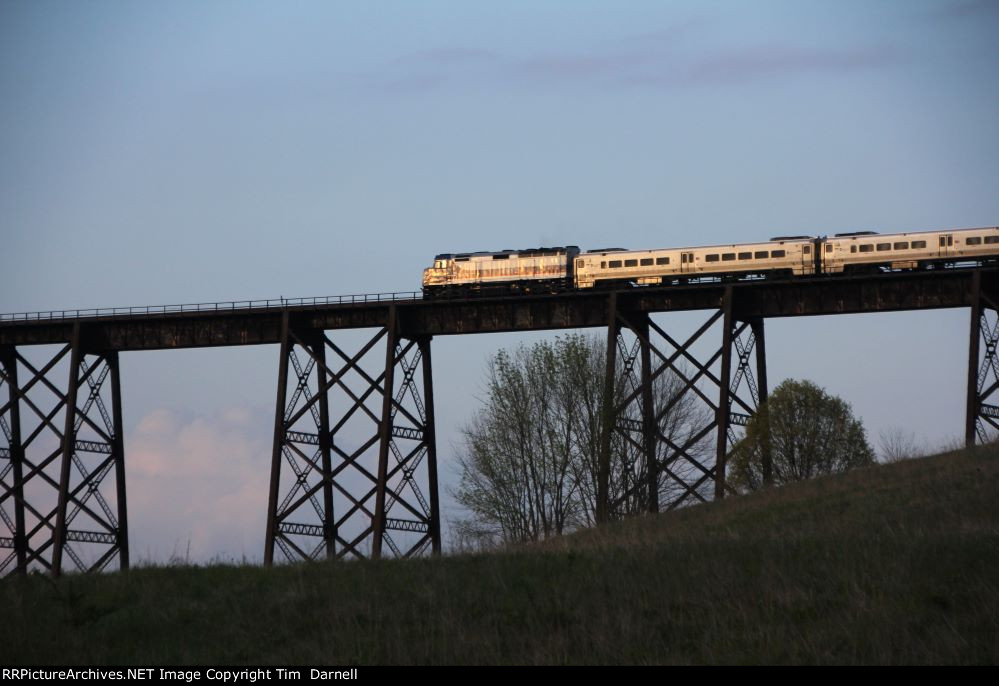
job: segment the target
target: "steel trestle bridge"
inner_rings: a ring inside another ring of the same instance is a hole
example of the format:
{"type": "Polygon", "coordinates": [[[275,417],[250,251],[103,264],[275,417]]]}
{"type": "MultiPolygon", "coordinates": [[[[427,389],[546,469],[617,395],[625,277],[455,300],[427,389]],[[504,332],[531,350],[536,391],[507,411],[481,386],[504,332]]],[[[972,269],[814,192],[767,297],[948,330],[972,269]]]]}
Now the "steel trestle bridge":
{"type": "Polygon", "coordinates": [[[128,351],[276,344],[279,351],[264,563],[287,560],[439,553],[441,546],[431,344],[434,336],[601,327],[607,330],[605,397],[610,397],[617,370],[625,370],[627,393],[603,407],[597,516],[602,522],[620,515],[622,503],[608,498],[611,440],[624,441],[640,456],[643,477],[627,484],[625,497],[644,490],[647,509],[654,512],[727,495],[726,459],[740,429],[768,398],[764,325],[767,318],[966,307],[970,312],[965,438],[970,446],[999,428],[999,404],[992,403],[999,386],[999,267],[980,266],[866,275],[709,282],[679,286],[565,292],[557,294],[426,300],[414,292],[147,307],[0,314],[0,576],[39,567],[59,575],[68,557],[81,572],[130,566],[119,354],[128,351]],[[705,409],[705,423],[681,442],[663,433],[651,396],[656,379],[667,371],[682,380],[668,406],[692,395],[705,409]],[[704,322],[685,338],[655,322],[652,313],[703,310],[704,322]],[[346,346],[339,331],[362,328],[370,333],[359,346],[346,346]],[[41,361],[27,350],[37,347],[48,355],[41,361]]]}

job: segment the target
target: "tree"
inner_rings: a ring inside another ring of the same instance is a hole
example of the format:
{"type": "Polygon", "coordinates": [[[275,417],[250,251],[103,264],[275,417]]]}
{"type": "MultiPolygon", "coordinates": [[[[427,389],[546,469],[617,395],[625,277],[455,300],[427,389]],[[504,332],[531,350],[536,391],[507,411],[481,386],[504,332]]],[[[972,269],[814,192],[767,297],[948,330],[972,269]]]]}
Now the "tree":
{"type": "Polygon", "coordinates": [[[920,457],[922,453],[914,434],[899,427],[894,427],[880,433],[879,437],[880,459],[883,463],[894,463],[913,458],[920,457]]]}
{"type": "Polygon", "coordinates": [[[562,533],[569,522],[576,520],[579,502],[573,460],[576,449],[574,432],[578,425],[580,406],[572,386],[576,376],[566,372],[578,364],[577,356],[584,353],[580,340],[569,336],[554,343],[542,342],[529,349],[522,346],[512,354],[501,350],[491,359],[484,390],[486,399],[482,409],[464,430],[465,451],[459,455],[460,483],[454,494],[457,500],[470,511],[471,518],[457,524],[460,536],[481,543],[537,540],[562,533]]]}
{"type": "Polygon", "coordinates": [[[866,438],[862,423],[854,417],[847,403],[808,381],[785,380],[771,393],[767,402],[747,424],[745,437],[733,450],[729,460],[729,479],[734,486],[747,490],[756,490],[765,484],[771,475],[773,485],[812,478],[818,475],[841,472],[875,463],[874,454],[866,438]]]}
{"type": "MultiPolygon", "coordinates": [[[[499,351],[488,363],[482,407],[463,430],[465,448],[458,454],[459,484],[452,494],[467,510],[470,517],[453,525],[457,537],[467,546],[538,540],[595,522],[606,356],[603,338],[569,335],[511,351],[499,351]]],[[[618,515],[643,511],[648,507],[647,466],[639,448],[619,432],[612,433],[609,496],[618,515]]],[[[654,401],[661,436],[675,445],[686,445],[698,426],[708,424],[707,408],[697,408],[692,396],[682,394],[684,383],[671,371],[659,375],[654,382],[654,401]]],[[[614,405],[619,406],[634,389],[635,378],[619,355],[614,390],[614,405]]],[[[630,403],[621,419],[640,423],[638,403],[630,403]]],[[[665,502],[674,487],[660,470],[661,502],[665,502]]],[[[710,450],[710,446],[687,447],[690,455],[710,450]]],[[[665,444],[660,441],[658,460],[666,462],[665,444]]],[[[671,464],[674,475],[686,467],[671,464]]]]}

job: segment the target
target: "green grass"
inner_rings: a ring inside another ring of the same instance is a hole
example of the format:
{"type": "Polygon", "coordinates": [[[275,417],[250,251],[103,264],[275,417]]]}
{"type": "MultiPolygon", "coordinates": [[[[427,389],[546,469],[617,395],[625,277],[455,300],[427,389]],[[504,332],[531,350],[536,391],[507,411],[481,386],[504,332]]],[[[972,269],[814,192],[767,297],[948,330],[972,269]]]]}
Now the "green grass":
{"type": "Polygon", "coordinates": [[[0,582],[0,664],[417,663],[996,663],[999,656],[999,448],[991,447],[871,468],[662,515],[636,519],[514,551],[418,560],[305,565],[269,569],[231,566],[147,568],[97,577],[69,576],[56,581],[36,575],[0,582]]]}

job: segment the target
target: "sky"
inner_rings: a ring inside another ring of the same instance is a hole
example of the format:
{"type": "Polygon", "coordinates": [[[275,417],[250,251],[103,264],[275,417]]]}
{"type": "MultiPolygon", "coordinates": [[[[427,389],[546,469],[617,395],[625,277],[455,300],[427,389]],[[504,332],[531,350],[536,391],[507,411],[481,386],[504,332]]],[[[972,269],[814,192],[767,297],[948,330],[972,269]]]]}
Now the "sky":
{"type": "MultiPolygon", "coordinates": [[[[419,290],[421,272],[437,253],[568,244],[641,248],[757,241],[776,235],[996,226],[999,216],[999,0],[912,1],[602,2],[68,2],[5,0],[0,12],[0,312],[419,290]]],[[[123,391],[132,552],[139,561],[261,559],[278,352],[275,345],[252,348],[122,354],[123,391]]],[[[899,427],[930,448],[963,436],[968,312],[954,310],[768,321],[769,379],[808,378],[850,402],[872,437],[899,427]]],[[[445,517],[457,515],[448,491],[462,424],[470,420],[489,354],[551,334],[467,336],[434,340],[435,384],[445,517]]],[[[700,316],[676,314],[656,320],[681,335],[697,328],[700,316]]]]}

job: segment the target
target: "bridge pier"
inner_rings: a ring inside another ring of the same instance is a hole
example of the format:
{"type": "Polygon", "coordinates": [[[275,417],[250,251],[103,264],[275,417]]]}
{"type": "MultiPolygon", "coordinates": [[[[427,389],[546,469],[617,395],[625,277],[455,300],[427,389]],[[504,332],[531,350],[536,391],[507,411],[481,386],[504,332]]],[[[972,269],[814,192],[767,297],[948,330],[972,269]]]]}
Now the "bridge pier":
{"type": "Polygon", "coordinates": [[[128,569],[129,559],[119,364],[117,352],[97,352],[86,348],[85,333],[77,323],[71,341],[38,369],[13,346],[4,346],[0,354],[0,382],[7,387],[7,402],[0,409],[0,425],[7,448],[0,448],[0,514],[9,535],[0,537],[0,547],[14,550],[0,559],[0,575],[25,572],[34,564],[59,575],[63,570],[63,555],[69,556],[78,571],[103,571],[117,556],[120,569],[128,569]],[[53,380],[63,360],[69,358],[68,382],[65,393],[53,380]]]}
{"type": "MultiPolygon", "coordinates": [[[[597,519],[601,522],[629,514],[674,509],[691,499],[706,502],[712,491],[717,499],[732,491],[725,481],[725,464],[730,450],[740,438],[735,427],[744,426],[768,397],[763,317],[741,315],[730,289],[726,289],[717,309],[686,340],[677,340],[650,319],[646,312],[621,310],[616,294],[608,295],[608,330],[604,396],[605,404],[598,485],[597,519]],[[720,329],[721,346],[703,351],[708,331],[720,329]]],[[[771,479],[769,465],[764,465],[767,480],[771,479]]]]}
{"type": "Polygon", "coordinates": [[[968,448],[978,443],[983,444],[995,439],[999,426],[999,407],[994,399],[999,391],[999,355],[996,350],[999,345],[999,299],[994,290],[983,284],[982,273],[978,271],[971,274],[969,355],[966,414],[965,443],[968,448]]]}
{"type": "Polygon", "coordinates": [[[380,557],[386,545],[396,557],[413,556],[429,549],[436,554],[441,551],[430,342],[429,336],[407,337],[393,307],[388,308],[386,325],[373,334],[355,354],[348,354],[322,331],[297,322],[286,312],[283,320],[264,564],[274,564],[276,547],[287,561],[347,557],[380,557]],[[366,372],[363,363],[375,355],[384,338],[384,370],[376,376],[366,372]]]}

